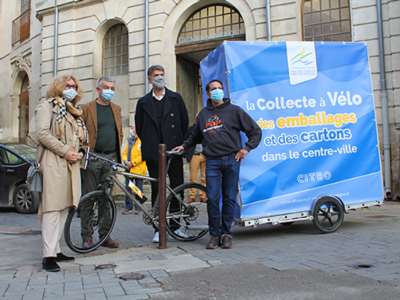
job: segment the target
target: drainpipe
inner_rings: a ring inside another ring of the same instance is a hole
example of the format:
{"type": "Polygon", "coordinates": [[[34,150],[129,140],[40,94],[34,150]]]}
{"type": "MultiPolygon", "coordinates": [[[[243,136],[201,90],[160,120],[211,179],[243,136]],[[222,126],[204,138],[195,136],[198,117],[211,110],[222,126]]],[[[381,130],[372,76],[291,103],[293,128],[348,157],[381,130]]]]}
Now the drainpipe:
{"type": "Polygon", "coordinates": [[[149,1],[147,0],[145,0],[145,50],[145,78],[145,94],[149,93],[148,92],[149,87],[149,83],[147,79],[147,71],[149,67],[149,1]]]}
{"type": "Polygon", "coordinates": [[[267,41],[271,41],[271,30],[270,13],[270,0],[266,0],[266,17],[267,33],[267,41]]]}
{"type": "Polygon", "coordinates": [[[55,76],[57,75],[57,71],[58,49],[58,11],[57,0],[55,0],[54,21],[54,52],[53,71],[53,75],[55,76]]]}
{"type": "Polygon", "coordinates": [[[384,154],[385,186],[385,193],[388,199],[392,197],[391,176],[391,155],[390,151],[389,130],[388,105],[387,93],[386,84],[385,61],[384,54],[383,31],[382,24],[382,7],[381,0],[376,0],[377,12],[378,35],[379,47],[380,74],[381,90],[382,115],[383,127],[383,138],[384,154]]]}

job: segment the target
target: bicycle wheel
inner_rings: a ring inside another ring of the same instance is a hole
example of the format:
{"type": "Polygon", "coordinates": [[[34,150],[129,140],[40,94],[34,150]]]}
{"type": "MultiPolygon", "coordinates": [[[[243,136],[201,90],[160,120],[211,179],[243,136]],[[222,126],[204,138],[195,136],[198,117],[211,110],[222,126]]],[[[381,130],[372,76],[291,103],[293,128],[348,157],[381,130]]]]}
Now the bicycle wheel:
{"type": "Polygon", "coordinates": [[[195,183],[188,183],[179,186],[167,197],[167,230],[169,234],[177,240],[186,241],[192,241],[202,237],[208,232],[208,225],[207,202],[200,202],[200,198],[204,196],[205,198],[206,189],[203,185],[195,183]],[[192,188],[192,193],[195,193],[195,202],[188,203],[190,196],[190,191],[192,188]]]}
{"type": "Polygon", "coordinates": [[[65,241],[68,247],[73,251],[79,253],[87,253],[96,249],[108,238],[115,224],[116,218],[116,207],[114,201],[107,196],[103,191],[97,190],[85,195],[81,198],[78,209],[70,209],[65,225],[64,232],[65,241]],[[92,240],[93,244],[86,247],[83,246],[83,241],[92,240]]]}

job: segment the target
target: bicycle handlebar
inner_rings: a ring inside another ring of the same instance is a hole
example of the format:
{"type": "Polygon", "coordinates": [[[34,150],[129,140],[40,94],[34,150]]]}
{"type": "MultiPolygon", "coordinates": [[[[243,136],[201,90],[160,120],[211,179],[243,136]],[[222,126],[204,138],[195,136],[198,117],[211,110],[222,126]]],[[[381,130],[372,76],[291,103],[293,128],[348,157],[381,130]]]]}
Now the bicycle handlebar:
{"type": "Polygon", "coordinates": [[[105,158],[91,152],[89,152],[89,156],[93,159],[98,161],[102,161],[106,163],[111,164],[113,166],[119,167],[124,169],[128,171],[131,169],[127,166],[105,158]]]}

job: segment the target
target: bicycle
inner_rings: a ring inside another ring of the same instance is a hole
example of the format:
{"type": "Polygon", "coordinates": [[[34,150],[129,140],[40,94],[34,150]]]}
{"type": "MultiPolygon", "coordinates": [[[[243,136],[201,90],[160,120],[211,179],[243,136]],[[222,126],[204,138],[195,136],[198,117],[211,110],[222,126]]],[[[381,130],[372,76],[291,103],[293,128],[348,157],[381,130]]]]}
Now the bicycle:
{"type": "MultiPolygon", "coordinates": [[[[114,227],[116,220],[116,204],[111,194],[114,183],[142,210],[144,223],[148,225],[153,225],[158,229],[158,215],[159,199],[158,195],[154,207],[150,211],[143,205],[147,198],[130,180],[130,186],[133,192],[133,195],[126,190],[125,186],[115,175],[123,175],[132,178],[136,178],[156,182],[159,180],[156,178],[134,174],[118,170],[119,167],[129,172],[129,167],[120,164],[97,155],[93,153],[89,153],[90,159],[98,161],[110,166],[103,181],[99,183],[97,190],[87,193],[80,200],[81,212],[80,219],[77,215],[77,210],[73,208],[70,209],[65,223],[64,234],[66,244],[73,251],[79,253],[87,253],[96,249],[109,237],[114,227]],[[91,233],[93,240],[93,246],[84,249],[82,242],[82,228],[91,233]]],[[[166,212],[167,224],[166,228],[169,235],[178,240],[183,241],[192,241],[202,237],[208,232],[208,219],[206,203],[199,201],[200,191],[206,193],[206,187],[197,183],[185,183],[173,189],[167,183],[166,187],[169,193],[166,200],[166,212]],[[190,189],[195,189],[196,193],[196,201],[192,203],[188,203],[190,189]],[[183,236],[176,233],[177,229],[181,229],[185,234],[183,236]]],[[[167,171],[174,156],[179,156],[184,154],[171,151],[167,151],[167,171]]]]}

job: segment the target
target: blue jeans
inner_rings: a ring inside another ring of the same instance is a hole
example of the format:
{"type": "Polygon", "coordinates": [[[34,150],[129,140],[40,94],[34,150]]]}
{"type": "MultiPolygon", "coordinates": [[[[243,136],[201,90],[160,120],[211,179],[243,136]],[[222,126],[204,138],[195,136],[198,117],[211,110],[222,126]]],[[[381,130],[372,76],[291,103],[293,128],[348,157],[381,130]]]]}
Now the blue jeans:
{"type": "Polygon", "coordinates": [[[210,235],[217,236],[228,235],[232,236],[230,229],[233,221],[236,199],[238,191],[238,186],[240,163],[235,160],[235,154],[230,154],[230,155],[219,157],[207,157],[206,166],[207,204],[210,235]],[[220,208],[221,188],[222,190],[222,214],[220,208]]]}
{"type": "MultiPolygon", "coordinates": [[[[143,190],[143,181],[142,179],[138,179],[130,178],[126,177],[126,188],[133,196],[133,192],[129,186],[129,180],[135,180],[135,184],[142,192],[143,190]]],[[[132,200],[128,197],[126,195],[125,202],[125,208],[131,210],[133,209],[133,204],[132,200]]],[[[139,210],[140,212],[140,208],[135,204],[135,210],[139,210]]]]}

